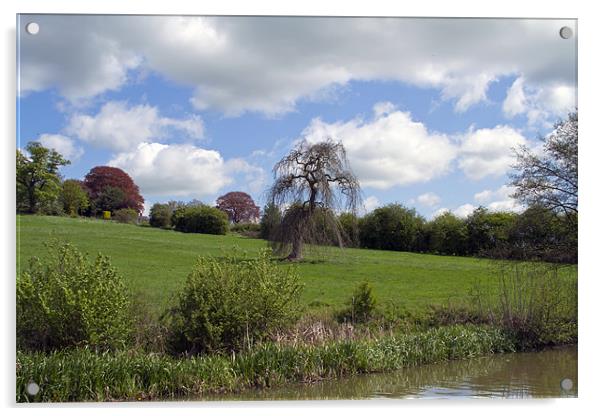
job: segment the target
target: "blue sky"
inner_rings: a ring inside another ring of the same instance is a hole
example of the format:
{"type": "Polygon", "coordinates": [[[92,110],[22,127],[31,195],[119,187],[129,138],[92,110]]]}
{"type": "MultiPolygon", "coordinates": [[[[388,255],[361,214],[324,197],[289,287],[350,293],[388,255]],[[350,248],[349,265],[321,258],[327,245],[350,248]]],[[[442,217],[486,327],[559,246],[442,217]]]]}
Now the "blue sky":
{"type": "Polygon", "coordinates": [[[548,134],[554,122],[576,107],[576,36],[566,41],[557,34],[561,26],[576,27],[572,20],[351,19],[301,18],[169,17],[22,15],[19,22],[19,50],[18,147],[36,139],[66,155],[73,163],[61,170],[65,178],[82,178],[95,165],[111,165],[125,169],[139,186],[148,206],[157,201],[199,199],[211,204],[221,194],[236,190],[249,192],[261,206],[272,178],[271,168],[298,140],[319,141],[328,135],[342,141],[362,186],[366,210],[394,201],[413,207],[428,218],[446,209],[464,216],[479,204],[497,210],[521,210],[509,196],[508,175],[512,161],[511,149],[522,144],[538,150],[537,136],[548,134]],[[40,24],[40,33],[30,36],[23,28],[32,20],[40,24]]]}

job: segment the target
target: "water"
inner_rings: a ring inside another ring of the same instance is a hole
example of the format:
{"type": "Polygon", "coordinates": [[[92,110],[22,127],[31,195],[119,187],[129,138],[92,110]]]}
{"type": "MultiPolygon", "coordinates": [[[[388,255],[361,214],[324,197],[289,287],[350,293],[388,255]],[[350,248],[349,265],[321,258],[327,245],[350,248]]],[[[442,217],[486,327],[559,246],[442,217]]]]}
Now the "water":
{"type": "Polygon", "coordinates": [[[322,400],[345,399],[460,398],[540,398],[577,397],[577,346],[571,346],[546,350],[541,352],[501,354],[478,358],[416,367],[390,373],[355,376],[342,379],[326,381],[311,385],[293,384],[285,387],[261,390],[252,390],[234,394],[203,396],[200,400],[322,400]],[[563,383],[565,388],[561,387],[561,381],[569,379],[563,383]]]}

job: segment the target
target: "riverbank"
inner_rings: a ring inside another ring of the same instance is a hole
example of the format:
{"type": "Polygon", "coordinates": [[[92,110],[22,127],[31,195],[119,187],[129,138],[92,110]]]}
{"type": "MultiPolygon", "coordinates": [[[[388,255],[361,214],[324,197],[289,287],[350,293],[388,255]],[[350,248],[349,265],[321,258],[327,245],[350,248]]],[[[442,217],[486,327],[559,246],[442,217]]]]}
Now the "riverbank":
{"type": "Polygon", "coordinates": [[[202,399],[203,394],[240,391],[251,388],[268,388],[294,382],[308,383],[350,375],[398,370],[407,367],[459,359],[463,359],[516,350],[512,340],[499,329],[489,326],[456,325],[408,334],[398,334],[373,340],[334,342],[321,345],[304,345],[290,346],[268,343],[260,345],[248,352],[229,355],[210,355],[179,359],[165,355],[136,352],[96,353],[88,349],[74,349],[51,353],[17,353],[17,402],[118,401],[178,399],[193,396],[202,399]],[[27,385],[35,381],[40,387],[39,393],[31,398],[26,391],[27,385]]]}

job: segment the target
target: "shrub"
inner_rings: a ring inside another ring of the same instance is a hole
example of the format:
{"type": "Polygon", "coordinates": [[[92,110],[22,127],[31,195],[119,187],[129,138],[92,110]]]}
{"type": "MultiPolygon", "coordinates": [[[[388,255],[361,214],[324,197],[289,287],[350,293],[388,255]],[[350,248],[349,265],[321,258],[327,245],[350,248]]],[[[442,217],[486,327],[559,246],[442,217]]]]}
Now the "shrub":
{"type": "Polygon", "coordinates": [[[386,250],[405,251],[415,251],[418,246],[418,237],[421,229],[424,225],[424,219],[414,209],[410,209],[398,204],[390,204],[376,209],[362,218],[359,223],[359,235],[361,246],[367,248],[386,250]]]}
{"type": "Polygon", "coordinates": [[[177,304],[168,314],[169,344],[172,352],[179,353],[186,352],[190,354],[223,350],[239,350],[266,338],[271,331],[287,326],[297,319],[300,311],[299,302],[301,287],[297,272],[291,268],[280,268],[271,261],[268,250],[263,250],[257,259],[242,259],[231,256],[224,258],[199,258],[194,268],[188,277],[184,290],[180,293],[177,304]]]}
{"type": "Polygon", "coordinates": [[[347,302],[348,307],[339,313],[339,320],[350,321],[356,323],[368,322],[375,312],[376,304],[376,300],[372,292],[372,287],[367,282],[363,282],[356,287],[351,297],[347,302]]]}
{"type": "Polygon", "coordinates": [[[218,209],[204,205],[190,206],[181,207],[175,210],[172,216],[172,223],[175,230],[188,233],[197,233],[225,235],[228,229],[228,218],[226,214],[218,209]]]}
{"type": "Polygon", "coordinates": [[[230,231],[233,232],[238,233],[244,236],[252,238],[259,238],[260,234],[261,228],[260,224],[250,223],[237,223],[239,224],[234,224],[230,227],[230,231]]]}
{"type": "Polygon", "coordinates": [[[17,348],[37,350],[52,350],[65,347],[86,345],[105,349],[123,346],[129,334],[129,300],[122,279],[112,267],[108,258],[99,254],[93,263],[69,243],[54,243],[48,245],[50,256],[45,262],[37,258],[32,258],[29,270],[23,272],[18,276],[16,285],[17,327],[17,348]]]}
{"type": "Polygon", "coordinates": [[[282,215],[280,210],[277,205],[273,204],[267,204],[264,208],[260,223],[260,235],[262,239],[269,239],[280,224],[282,220],[282,215]]]}
{"type": "Polygon", "coordinates": [[[577,342],[577,279],[572,268],[544,263],[500,262],[496,266],[498,270],[499,286],[496,292],[489,293],[479,286],[474,289],[473,298],[480,315],[487,315],[489,320],[504,329],[518,347],[524,349],[536,348],[547,345],[577,342]]]}
{"type": "Polygon", "coordinates": [[[149,222],[150,226],[160,228],[171,228],[171,219],[172,211],[168,204],[155,203],[150,209],[150,213],[149,222]]]}
{"type": "Polygon", "coordinates": [[[137,223],[138,219],[138,212],[133,209],[129,208],[124,208],[115,211],[113,216],[114,220],[120,222],[120,223],[133,224],[137,223]]]}

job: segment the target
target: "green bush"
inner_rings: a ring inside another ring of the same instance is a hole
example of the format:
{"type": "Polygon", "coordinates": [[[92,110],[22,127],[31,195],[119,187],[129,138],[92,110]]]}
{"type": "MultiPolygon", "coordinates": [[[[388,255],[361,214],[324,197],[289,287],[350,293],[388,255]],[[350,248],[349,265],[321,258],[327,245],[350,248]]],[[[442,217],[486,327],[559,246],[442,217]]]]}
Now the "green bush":
{"type": "Polygon", "coordinates": [[[169,338],[168,342],[172,352],[193,354],[223,350],[240,350],[266,338],[271,331],[288,326],[297,319],[300,311],[299,300],[301,288],[297,272],[291,268],[280,268],[270,260],[269,250],[263,250],[258,258],[250,259],[243,259],[232,256],[224,258],[200,258],[187,279],[184,290],[180,293],[177,304],[168,315],[169,338]]]}
{"type": "Polygon", "coordinates": [[[227,214],[215,208],[204,205],[190,206],[181,207],[175,210],[172,216],[172,223],[175,230],[188,233],[198,233],[224,235],[228,232],[228,219],[227,214]]]}
{"type": "Polygon", "coordinates": [[[122,279],[111,265],[107,257],[100,255],[92,263],[70,243],[53,243],[49,245],[49,258],[44,261],[32,257],[29,270],[22,272],[17,278],[16,288],[17,324],[17,344],[19,349],[44,350],[52,350],[66,347],[87,345],[103,349],[119,348],[125,344],[129,333],[129,299],[122,279]]]}
{"type": "Polygon", "coordinates": [[[171,228],[171,219],[172,211],[168,204],[155,203],[150,210],[149,222],[150,226],[160,228],[171,228]]]}
{"type": "Polygon", "coordinates": [[[113,219],[118,222],[122,223],[131,224],[136,224],[138,220],[138,213],[136,210],[129,208],[123,208],[115,211],[113,215],[113,219]]]}
{"type": "Polygon", "coordinates": [[[234,224],[230,227],[230,232],[238,233],[244,236],[252,238],[259,238],[260,236],[261,227],[260,224],[250,223],[240,223],[234,224]]]}
{"type": "Polygon", "coordinates": [[[368,283],[364,282],[356,287],[353,294],[347,302],[347,307],[339,315],[338,320],[349,321],[356,323],[363,323],[368,321],[373,317],[376,306],[376,300],[372,292],[372,288],[368,283]]]}

